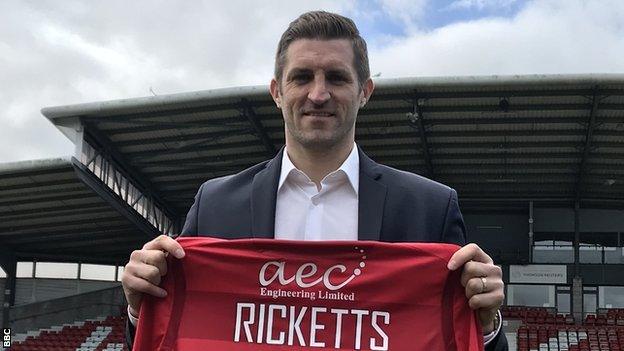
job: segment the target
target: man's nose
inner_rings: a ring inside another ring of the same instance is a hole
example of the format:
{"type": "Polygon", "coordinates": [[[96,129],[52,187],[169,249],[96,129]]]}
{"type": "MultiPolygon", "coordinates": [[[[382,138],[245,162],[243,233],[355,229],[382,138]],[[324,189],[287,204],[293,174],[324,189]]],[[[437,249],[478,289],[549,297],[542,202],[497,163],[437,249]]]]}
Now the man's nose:
{"type": "Polygon", "coordinates": [[[308,94],[308,99],[313,103],[317,105],[321,105],[328,101],[331,97],[331,93],[328,87],[324,78],[318,77],[314,80],[312,87],[308,94]]]}

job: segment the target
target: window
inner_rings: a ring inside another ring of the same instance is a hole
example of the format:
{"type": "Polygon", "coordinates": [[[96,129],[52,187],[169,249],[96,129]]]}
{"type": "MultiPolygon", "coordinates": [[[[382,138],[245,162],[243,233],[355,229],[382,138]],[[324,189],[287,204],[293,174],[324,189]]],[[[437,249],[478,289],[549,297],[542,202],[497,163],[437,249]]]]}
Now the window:
{"type": "Polygon", "coordinates": [[[624,287],[620,286],[603,286],[599,288],[599,308],[624,308],[624,287]]]}
{"type": "Polygon", "coordinates": [[[52,278],[73,279],[77,279],[78,269],[78,264],[74,263],[66,263],[44,262],[36,262],[35,278],[52,278]]]}
{"type": "Polygon", "coordinates": [[[114,281],[115,273],[115,266],[104,265],[88,264],[81,264],[81,270],[80,279],[95,280],[114,281]]]}
{"type": "Polygon", "coordinates": [[[555,285],[529,285],[509,284],[507,287],[507,297],[508,305],[532,306],[541,307],[555,307],[555,285]]]}
{"type": "Polygon", "coordinates": [[[560,313],[570,313],[571,311],[571,297],[569,292],[558,292],[557,295],[557,312],[560,313]]]}
{"type": "Polygon", "coordinates": [[[121,281],[122,274],[124,270],[124,266],[118,266],[117,269],[117,280],[120,281],[121,281]]]}
{"type": "Polygon", "coordinates": [[[581,243],[579,247],[579,259],[580,263],[598,263],[596,264],[602,263],[602,246],[600,245],[589,244],[581,243]]]}
{"type": "Polygon", "coordinates": [[[533,249],[533,263],[574,263],[574,250],[571,242],[567,241],[545,240],[540,241],[535,241],[533,249]]]}
{"type": "Polygon", "coordinates": [[[33,276],[33,262],[17,262],[16,271],[16,277],[19,278],[32,278],[33,276]]]}
{"type": "Polygon", "coordinates": [[[605,263],[610,264],[624,264],[624,247],[605,247],[604,250],[605,263]]]}
{"type": "Polygon", "coordinates": [[[586,314],[595,314],[596,312],[596,294],[594,293],[587,293],[583,294],[583,312],[586,314]]]}

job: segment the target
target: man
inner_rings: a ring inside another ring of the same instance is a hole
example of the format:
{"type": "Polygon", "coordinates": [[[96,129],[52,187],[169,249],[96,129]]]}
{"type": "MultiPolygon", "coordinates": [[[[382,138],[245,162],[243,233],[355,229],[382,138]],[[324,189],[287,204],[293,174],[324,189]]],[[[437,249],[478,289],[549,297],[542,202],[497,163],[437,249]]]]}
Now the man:
{"type": "MultiPolygon", "coordinates": [[[[234,175],[210,180],[202,185],[188,214],[182,235],[207,235],[229,238],[257,237],[304,240],[377,240],[394,242],[417,241],[465,243],[465,230],[455,190],[419,176],[377,164],[355,146],[355,124],[358,111],[370,99],[374,86],[370,77],[366,45],[352,20],[338,15],[319,11],[304,14],[291,23],[279,42],[275,66],[275,76],[270,85],[270,92],[284,119],[286,145],[275,158],[234,175]]],[[[462,280],[470,306],[477,311],[485,336],[487,350],[507,350],[507,342],[500,328],[498,309],[504,299],[501,269],[477,245],[469,244],[457,251],[448,264],[449,270],[463,269],[462,280]]],[[[129,314],[135,323],[143,293],[164,297],[167,293],[157,285],[167,270],[165,256],[170,253],[179,259],[185,255],[179,244],[169,237],[161,236],[132,253],[121,280],[129,305],[129,314]]]]}

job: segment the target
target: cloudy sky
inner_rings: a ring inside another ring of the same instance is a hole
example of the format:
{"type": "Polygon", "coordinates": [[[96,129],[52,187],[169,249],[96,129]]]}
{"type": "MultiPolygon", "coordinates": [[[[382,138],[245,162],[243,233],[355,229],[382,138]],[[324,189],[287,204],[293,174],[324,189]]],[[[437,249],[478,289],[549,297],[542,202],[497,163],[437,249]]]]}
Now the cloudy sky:
{"type": "Polygon", "coordinates": [[[72,154],[72,144],[39,113],[41,107],[245,85],[266,84],[271,79],[274,50],[280,35],[291,20],[306,10],[324,9],[354,18],[369,45],[372,73],[381,77],[560,73],[624,73],[624,0],[378,0],[302,1],[272,0],[254,1],[232,0],[123,0],[89,1],[1,0],[0,6],[0,162],[6,162],[72,154]]]}

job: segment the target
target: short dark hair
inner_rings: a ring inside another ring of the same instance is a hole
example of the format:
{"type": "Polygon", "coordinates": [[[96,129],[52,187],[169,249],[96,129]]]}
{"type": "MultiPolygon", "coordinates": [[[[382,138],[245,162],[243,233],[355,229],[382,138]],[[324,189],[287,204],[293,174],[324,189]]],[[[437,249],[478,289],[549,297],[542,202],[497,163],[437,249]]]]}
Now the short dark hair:
{"type": "Polygon", "coordinates": [[[286,56],[287,50],[291,43],[299,39],[320,39],[324,40],[339,39],[347,39],[351,41],[354,55],[354,60],[353,64],[357,73],[360,86],[362,86],[370,76],[370,72],[366,42],[361,36],[354,22],[349,18],[336,14],[323,11],[312,11],[303,14],[293,21],[282,35],[278,45],[275,63],[275,78],[280,84],[286,60],[286,56]]]}

